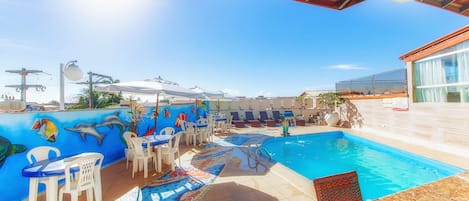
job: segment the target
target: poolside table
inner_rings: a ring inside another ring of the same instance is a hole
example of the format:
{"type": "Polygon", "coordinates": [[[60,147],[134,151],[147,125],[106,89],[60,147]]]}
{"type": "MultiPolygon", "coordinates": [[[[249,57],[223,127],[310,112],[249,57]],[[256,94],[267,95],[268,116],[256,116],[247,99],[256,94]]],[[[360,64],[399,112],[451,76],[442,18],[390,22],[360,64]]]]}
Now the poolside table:
{"type": "MultiPolygon", "coordinates": [[[[142,137],[149,141],[150,145],[150,146],[154,147],[158,150],[160,146],[168,143],[169,141],[174,135],[153,135],[149,136],[144,136],[142,137]]],[[[157,161],[158,159],[157,166],[158,166],[157,169],[158,172],[161,172],[162,168],[162,164],[161,160],[162,156],[161,155],[161,151],[157,151],[157,161]]],[[[141,145],[145,148],[147,148],[147,145],[148,144],[144,143],[141,145]]]]}
{"type": "Polygon", "coordinates": [[[228,119],[226,117],[222,116],[214,116],[214,120],[217,121],[225,121],[228,119]]]}
{"type": "MultiPolygon", "coordinates": [[[[165,144],[169,142],[169,140],[174,136],[170,135],[153,135],[149,136],[144,136],[142,137],[149,141],[151,146],[156,146],[165,144]]],[[[145,148],[147,148],[147,144],[145,143],[141,145],[145,148]]]]}
{"type": "MultiPolygon", "coordinates": [[[[48,183],[46,191],[46,195],[47,201],[58,201],[58,178],[65,175],[65,166],[75,158],[76,158],[92,154],[95,154],[91,152],[87,152],[79,154],[64,156],[57,157],[35,162],[24,167],[22,171],[22,176],[30,178],[29,196],[28,201],[35,201],[37,198],[37,192],[38,182],[39,178],[48,178],[48,183]]],[[[94,191],[96,201],[102,201],[101,178],[100,170],[95,172],[95,189],[94,191]]],[[[78,171],[78,167],[76,167],[74,171],[78,171]]],[[[74,168],[71,169],[73,172],[74,168]]]]}
{"type": "Polygon", "coordinates": [[[208,124],[206,123],[199,123],[195,124],[197,127],[198,128],[203,128],[208,126],[208,124]]]}
{"type": "Polygon", "coordinates": [[[214,132],[222,132],[220,133],[224,132],[224,129],[227,119],[225,116],[214,116],[214,132]]]}

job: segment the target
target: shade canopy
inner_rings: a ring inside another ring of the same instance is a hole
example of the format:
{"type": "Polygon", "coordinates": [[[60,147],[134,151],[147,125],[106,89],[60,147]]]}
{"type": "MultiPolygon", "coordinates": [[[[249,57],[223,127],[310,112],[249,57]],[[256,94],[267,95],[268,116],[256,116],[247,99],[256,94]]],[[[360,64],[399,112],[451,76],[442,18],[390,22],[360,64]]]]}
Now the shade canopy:
{"type": "Polygon", "coordinates": [[[156,78],[154,79],[149,79],[141,81],[133,81],[125,82],[110,84],[106,86],[101,87],[97,87],[96,90],[100,91],[115,92],[122,92],[140,94],[145,94],[149,95],[153,94],[158,95],[169,95],[185,97],[196,97],[201,96],[201,93],[196,92],[186,88],[180,86],[176,83],[164,80],[160,78],[156,78]]]}
{"type": "Polygon", "coordinates": [[[140,94],[145,94],[150,95],[152,94],[157,95],[155,108],[155,113],[154,124],[156,129],[157,127],[158,109],[159,95],[169,95],[185,97],[193,97],[195,98],[201,96],[201,94],[180,86],[176,83],[170,81],[164,80],[160,77],[157,78],[144,80],[142,81],[134,81],[118,83],[110,84],[106,86],[102,87],[98,87],[95,89],[99,91],[116,92],[122,92],[140,94]]]}

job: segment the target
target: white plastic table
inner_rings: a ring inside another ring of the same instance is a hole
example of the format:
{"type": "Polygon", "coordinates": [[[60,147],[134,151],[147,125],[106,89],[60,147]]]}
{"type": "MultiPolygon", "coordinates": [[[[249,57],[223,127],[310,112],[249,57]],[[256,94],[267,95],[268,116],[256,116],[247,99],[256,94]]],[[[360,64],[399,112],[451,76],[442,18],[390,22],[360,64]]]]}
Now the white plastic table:
{"type": "MultiPolygon", "coordinates": [[[[48,183],[46,191],[46,195],[47,201],[57,201],[58,191],[58,178],[65,175],[65,167],[67,163],[71,161],[75,158],[95,153],[88,152],[75,155],[62,156],[58,157],[35,162],[23,168],[22,175],[30,178],[29,201],[37,201],[37,192],[38,182],[39,178],[48,178],[48,183]]],[[[102,201],[101,177],[100,170],[96,170],[94,175],[95,179],[95,199],[98,201],[102,201]]],[[[78,171],[78,167],[76,167],[76,171],[78,171]]],[[[97,165],[96,168],[100,168],[97,165]]]]}

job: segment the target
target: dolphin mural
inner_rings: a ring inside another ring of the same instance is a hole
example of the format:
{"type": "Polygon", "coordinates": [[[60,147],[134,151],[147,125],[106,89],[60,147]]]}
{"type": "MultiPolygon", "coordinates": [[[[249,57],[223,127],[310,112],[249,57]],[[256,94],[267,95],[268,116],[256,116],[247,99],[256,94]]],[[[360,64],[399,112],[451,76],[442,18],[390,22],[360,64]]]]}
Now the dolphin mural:
{"type": "Polygon", "coordinates": [[[16,153],[20,153],[25,151],[26,150],[26,146],[18,144],[11,144],[11,143],[7,138],[0,136],[0,167],[2,167],[8,156],[16,153]]]}
{"type": "Polygon", "coordinates": [[[37,134],[41,136],[46,139],[50,142],[55,142],[57,138],[58,134],[58,129],[57,127],[51,120],[47,119],[41,119],[39,120],[35,120],[31,129],[38,130],[37,134]]]}
{"type": "Polygon", "coordinates": [[[65,130],[77,133],[79,133],[84,141],[86,141],[86,135],[90,135],[95,137],[97,140],[99,145],[101,145],[103,140],[105,136],[105,134],[102,134],[98,133],[95,127],[96,127],[96,123],[88,124],[82,123],[78,123],[80,124],[76,124],[73,128],[64,128],[65,130]]]}
{"type": "Polygon", "coordinates": [[[96,127],[107,126],[110,128],[115,127],[113,126],[118,126],[120,130],[120,140],[125,143],[125,140],[123,136],[124,131],[126,130],[127,124],[122,121],[119,117],[120,112],[118,111],[110,115],[105,117],[101,124],[96,125],[96,127]]]}
{"type": "Polygon", "coordinates": [[[111,128],[115,125],[118,126],[120,126],[121,132],[124,131],[127,126],[124,122],[123,123],[119,117],[119,113],[121,112],[114,112],[113,114],[108,116],[104,118],[103,122],[95,126],[99,127],[102,126],[107,126],[111,128]]]}

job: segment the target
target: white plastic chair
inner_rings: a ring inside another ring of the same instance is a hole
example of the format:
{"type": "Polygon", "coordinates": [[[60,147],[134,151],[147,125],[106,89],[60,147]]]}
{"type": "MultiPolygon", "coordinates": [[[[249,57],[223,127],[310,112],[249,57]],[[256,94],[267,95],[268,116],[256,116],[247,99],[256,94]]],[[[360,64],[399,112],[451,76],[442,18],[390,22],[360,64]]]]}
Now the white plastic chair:
{"type": "Polygon", "coordinates": [[[159,134],[162,135],[172,135],[176,132],[175,131],[173,127],[166,127],[162,129],[159,134]]]}
{"type": "Polygon", "coordinates": [[[68,163],[65,167],[65,184],[59,191],[59,201],[63,201],[63,194],[67,193],[71,194],[71,201],[78,201],[79,193],[86,190],[87,200],[93,200],[93,191],[97,191],[101,188],[95,185],[102,185],[99,183],[95,183],[101,179],[95,178],[95,175],[101,175],[96,173],[96,171],[100,171],[102,163],[104,156],[99,153],[94,153],[88,155],[79,157],[68,163]],[[80,169],[75,171],[72,170],[78,167],[80,169]]]}
{"type": "Polygon", "coordinates": [[[175,168],[175,163],[174,161],[176,153],[179,160],[179,167],[181,167],[181,162],[179,150],[179,146],[180,138],[183,133],[183,132],[179,131],[181,132],[176,133],[169,141],[167,145],[161,147],[161,152],[164,157],[166,157],[167,156],[169,161],[171,164],[171,168],[174,172],[175,168]]]}
{"type": "Polygon", "coordinates": [[[128,169],[129,163],[129,161],[133,161],[134,150],[133,145],[130,140],[131,138],[135,138],[139,136],[136,133],[128,131],[125,131],[123,135],[128,148],[127,149],[125,155],[126,153],[126,169],[128,169]]]}
{"type": "Polygon", "coordinates": [[[144,177],[145,178],[149,177],[148,176],[148,159],[152,159],[154,163],[154,167],[156,171],[157,167],[157,158],[155,153],[153,152],[149,141],[144,138],[140,137],[136,137],[138,138],[131,138],[130,141],[132,142],[134,149],[133,161],[132,178],[134,178],[135,171],[136,173],[138,168],[140,170],[142,169],[138,167],[143,163],[144,177]],[[148,146],[145,150],[142,145],[145,143],[148,146]]]}
{"type": "Polygon", "coordinates": [[[223,129],[222,129],[224,133],[228,133],[229,135],[230,131],[230,130],[232,126],[232,117],[233,116],[229,115],[227,117],[226,123],[224,125],[223,129]]]}
{"type": "Polygon", "coordinates": [[[197,129],[195,124],[192,122],[186,122],[185,137],[186,145],[189,145],[192,140],[193,145],[195,146],[197,142],[197,138],[199,135],[199,134],[196,129],[197,129]]]}
{"type": "Polygon", "coordinates": [[[185,141],[187,146],[188,141],[187,143],[188,138],[187,133],[186,135],[187,131],[187,126],[188,126],[186,121],[182,120],[180,122],[180,126],[184,136],[185,136],[185,141]]]}
{"type": "MultiPolygon", "coordinates": [[[[30,164],[35,163],[33,162],[49,159],[49,153],[52,152],[56,155],[54,156],[57,157],[61,156],[61,153],[59,149],[54,147],[48,146],[40,146],[32,149],[28,152],[26,157],[30,164]]],[[[50,187],[47,186],[48,180],[50,178],[44,177],[46,178],[38,178],[38,182],[44,184],[46,187],[46,189],[50,187]]],[[[30,184],[30,193],[32,193],[31,191],[35,191],[37,196],[38,187],[36,182],[36,185],[32,185],[30,184]]],[[[58,178],[58,180],[65,178],[63,176],[58,178]]]]}
{"type": "Polygon", "coordinates": [[[208,128],[211,123],[212,122],[208,119],[206,118],[202,118],[198,120],[197,119],[197,124],[207,124],[207,127],[205,127],[197,128],[197,132],[199,135],[200,143],[201,143],[206,140],[207,140],[208,137],[207,132],[208,128]]]}
{"type": "Polygon", "coordinates": [[[30,164],[31,164],[34,162],[49,159],[49,154],[50,152],[54,152],[55,156],[58,157],[62,154],[61,153],[59,149],[54,147],[46,146],[40,146],[32,149],[27,153],[27,158],[30,164]]]}

